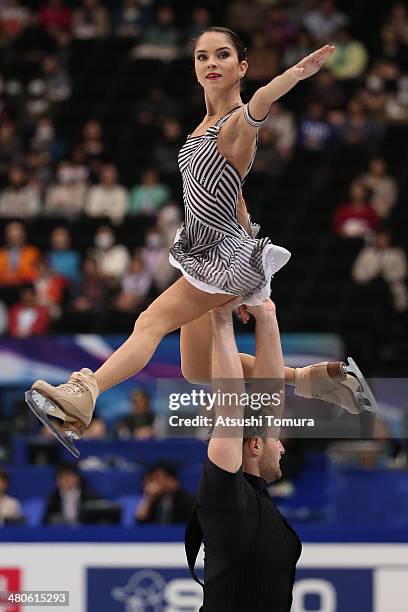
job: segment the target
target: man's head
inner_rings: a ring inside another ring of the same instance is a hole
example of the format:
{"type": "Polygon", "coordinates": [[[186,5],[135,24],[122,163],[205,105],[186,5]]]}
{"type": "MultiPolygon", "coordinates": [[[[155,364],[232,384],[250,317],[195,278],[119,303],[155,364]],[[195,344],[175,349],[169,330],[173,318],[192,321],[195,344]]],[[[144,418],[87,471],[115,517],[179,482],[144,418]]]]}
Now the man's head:
{"type": "Polygon", "coordinates": [[[81,479],[78,470],[74,466],[68,465],[63,465],[58,468],[56,475],[56,480],[58,488],[61,492],[68,492],[80,488],[81,483],[81,479]]]}
{"type": "Polygon", "coordinates": [[[118,172],[116,166],[112,164],[104,164],[101,169],[100,174],[100,178],[101,184],[107,187],[112,187],[116,185],[118,181],[118,172]]]}
{"type": "Polygon", "coordinates": [[[115,243],[115,235],[113,229],[107,225],[103,225],[98,228],[95,234],[94,240],[95,246],[103,250],[107,250],[113,247],[115,243]]]}
{"type": "Polygon", "coordinates": [[[165,495],[173,492],[180,487],[180,482],[174,465],[166,461],[160,461],[150,467],[145,476],[144,481],[144,486],[155,490],[158,495],[165,495]]]}
{"type": "Polygon", "coordinates": [[[284,447],[278,438],[274,437],[265,437],[256,436],[248,438],[244,438],[243,445],[243,471],[254,474],[259,474],[267,483],[272,482],[281,478],[282,474],[280,467],[280,460],[285,451],[284,447]]]}
{"type": "Polygon", "coordinates": [[[15,221],[7,224],[5,228],[5,241],[8,247],[20,247],[25,243],[26,235],[25,229],[22,223],[15,221]]]}
{"type": "Polygon", "coordinates": [[[135,389],[131,395],[131,406],[133,414],[144,414],[150,411],[150,396],[145,390],[141,389],[135,389]]]}
{"type": "Polygon", "coordinates": [[[67,228],[63,227],[57,227],[52,230],[50,238],[50,242],[52,250],[62,251],[67,250],[71,247],[71,237],[70,233],[67,228]]]}

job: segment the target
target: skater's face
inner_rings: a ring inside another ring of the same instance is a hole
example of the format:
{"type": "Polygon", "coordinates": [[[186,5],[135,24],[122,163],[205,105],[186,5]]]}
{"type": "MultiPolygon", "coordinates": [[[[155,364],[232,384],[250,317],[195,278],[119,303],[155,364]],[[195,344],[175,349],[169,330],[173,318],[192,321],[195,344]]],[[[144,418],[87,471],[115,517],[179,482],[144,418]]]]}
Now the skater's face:
{"type": "Polygon", "coordinates": [[[195,70],[198,81],[205,91],[213,95],[218,92],[223,94],[227,89],[238,87],[242,77],[245,75],[248,65],[246,61],[239,62],[237,51],[230,37],[226,34],[219,32],[206,32],[197,39],[194,55],[195,63],[195,70]]]}
{"type": "Polygon", "coordinates": [[[274,437],[267,437],[265,438],[256,437],[248,439],[244,447],[244,471],[246,459],[251,458],[251,462],[255,458],[259,471],[259,475],[268,483],[278,480],[282,475],[280,467],[280,462],[281,456],[285,453],[285,449],[279,439],[274,437]]]}

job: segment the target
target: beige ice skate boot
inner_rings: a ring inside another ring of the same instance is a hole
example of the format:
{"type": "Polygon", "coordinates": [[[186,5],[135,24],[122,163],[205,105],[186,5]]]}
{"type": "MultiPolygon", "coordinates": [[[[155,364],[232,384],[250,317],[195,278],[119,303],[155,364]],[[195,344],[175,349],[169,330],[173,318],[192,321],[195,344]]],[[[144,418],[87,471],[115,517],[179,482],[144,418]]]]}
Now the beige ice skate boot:
{"type": "Polygon", "coordinates": [[[347,364],[343,362],[325,362],[301,368],[295,368],[295,394],[302,397],[320,399],[340,406],[352,414],[358,414],[365,410],[375,412],[378,408],[377,402],[367,382],[353,359],[349,357],[347,364]]]}
{"type": "Polygon", "coordinates": [[[71,441],[80,439],[84,431],[90,424],[97,396],[99,392],[97,383],[93,372],[87,368],[83,368],[78,372],[74,372],[66,383],[56,386],[51,385],[43,380],[37,380],[32,386],[31,390],[26,393],[26,400],[30,408],[43,423],[75,457],[79,457],[79,452],[71,441]],[[57,426],[57,421],[48,418],[48,416],[55,417],[63,421],[62,428],[57,426]]]}

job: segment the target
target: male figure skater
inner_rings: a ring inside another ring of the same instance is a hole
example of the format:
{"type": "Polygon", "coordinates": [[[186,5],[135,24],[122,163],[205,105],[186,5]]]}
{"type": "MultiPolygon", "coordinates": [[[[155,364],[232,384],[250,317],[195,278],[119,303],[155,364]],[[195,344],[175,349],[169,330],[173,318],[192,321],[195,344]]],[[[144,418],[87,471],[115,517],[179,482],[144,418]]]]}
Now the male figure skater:
{"type": "MultiPolygon", "coordinates": [[[[275,432],[271,430],[247,438],[243,426],[231,428],[215,425],[209,445],[196,507],[186,529],[186,550],[189,566],[195,579],[194,565],[202,539],[205,547],[203,612],[290,612],[295,568],[301,552],[301,544],[298,536],[279,512],[266,490],[265,485],[281,477],[280,457],[285,451],[275,432]]],[[[212,357],[213,391],[240,394],[245,391],[242,367],[234,337],[231,306],[227,304],[212,311],[213,334],[212,357]]],[[[256,359],[253,378],[276,382],[279,386],[283,405],[284,366],[274,303],[270,299],[261,305],[247,308],[256,319],[256,359]]],[[[237,405],[226,407],[217,403],[216,416],[244,417],[244,408],[237,405]]]]}

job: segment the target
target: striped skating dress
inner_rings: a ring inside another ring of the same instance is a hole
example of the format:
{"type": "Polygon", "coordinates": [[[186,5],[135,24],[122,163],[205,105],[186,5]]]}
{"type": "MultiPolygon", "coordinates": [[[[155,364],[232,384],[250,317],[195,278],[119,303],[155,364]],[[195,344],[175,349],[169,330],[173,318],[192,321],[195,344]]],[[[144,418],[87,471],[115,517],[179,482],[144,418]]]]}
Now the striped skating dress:
{"type": "MultiPolygon", "coordinates": [[[[242,297],[242,303],[258,305],[270,295],[270,284],[273,274],[286,264],[290,256],[289,251],[272,243],[269,238],[256,239],[259,226],[252,225],[252,236],[237,222],[237,200],[243,181],[234,165],[218,152],[217,138],[222,126],[239,107],[223,117],[201,136],[189,137],[179,152],[178,160],[183,182],[183,196],[185,211],[185,220],[177,232],[174,243],[170,250],[169,260],[172,265],[180,269],[186,279],[197,288],[210,293],[220,293],[242,297]]],[[[258,128],[266,119],[258,122],[251,117],[247,104],[243,109],[246,122],[258,128]]],[[[256,151],[245,175],[250,171],[256,151]]]]}

